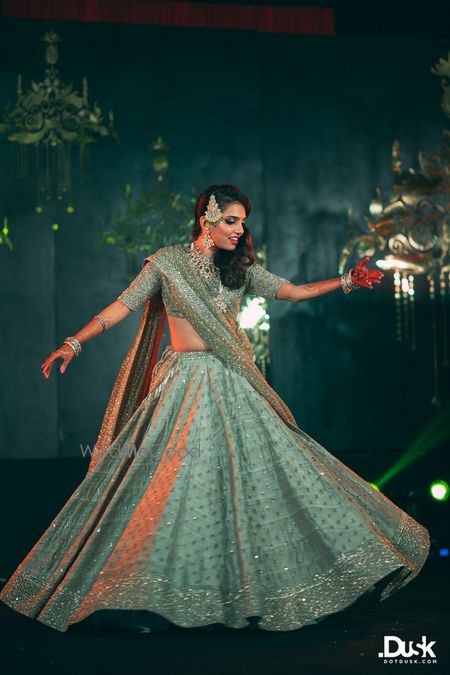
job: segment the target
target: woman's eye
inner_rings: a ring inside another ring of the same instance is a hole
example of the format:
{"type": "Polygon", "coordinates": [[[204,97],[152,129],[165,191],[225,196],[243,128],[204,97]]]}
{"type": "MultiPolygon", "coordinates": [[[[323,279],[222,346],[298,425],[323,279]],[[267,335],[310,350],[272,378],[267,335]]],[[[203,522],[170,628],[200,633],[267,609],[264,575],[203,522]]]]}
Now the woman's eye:
{"type": "MultiPolygon", "coordinates": [[[[227,218],[225,222],[230,225],[235,223],[236,222],[235,219],[231,218],[228,219],[227,218]]],[[[246,225],[246,221],[243,221],[242,224],[245,225],[246,225]]]]}

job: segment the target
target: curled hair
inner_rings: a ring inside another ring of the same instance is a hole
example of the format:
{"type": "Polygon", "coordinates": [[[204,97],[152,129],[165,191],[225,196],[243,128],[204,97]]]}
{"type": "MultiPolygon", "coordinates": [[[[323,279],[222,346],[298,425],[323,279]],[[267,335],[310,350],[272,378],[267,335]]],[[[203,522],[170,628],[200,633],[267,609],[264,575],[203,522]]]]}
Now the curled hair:
{"type": "MultiPolygon", "coordinates": [[[[214,263],[219,268],[222,284],[231,288],[238,288],[244,285],[248,267],[255,262],[256,258],[252,237],[246,225],[243,225],[244,232],[234,250],[230,251],[223,249],[218,249],[213,256],[214,263]]],[[[247,195],[231,183],[222,185],[210,185],[202,191],[198,198],[195,208],[195,223],[192,230],[192,241],[196,240],[201,233],[200,217],[205,214],[210,197],[213,192],[219,207],[223,212],[230,204],[238,202],[243,204],[247,218],[251,212],[251,202],[247,195]]]]}

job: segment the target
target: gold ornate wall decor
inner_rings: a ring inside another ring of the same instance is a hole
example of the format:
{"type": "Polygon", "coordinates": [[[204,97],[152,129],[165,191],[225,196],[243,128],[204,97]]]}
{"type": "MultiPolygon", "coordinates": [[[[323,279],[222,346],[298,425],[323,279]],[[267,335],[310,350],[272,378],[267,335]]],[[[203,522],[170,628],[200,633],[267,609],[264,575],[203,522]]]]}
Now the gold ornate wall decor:
{"type": "MultiPolygon", "coordinates": [[[[443,91],[441,98],[441,108],[446,117],[450,119],[450,50],[446,60],[442,58],[431,68],[431,72],[441,78],[441,84],[443,91]]],[[[442,155],[446,159],[447,165],[450,164],[450,145],[444,144],[442,155]]],[[[445,129],[443,133],[444,137],[448,140],[450,140],[450,130],[445,129]]]]}
{"type": "Polygon", "coordinates": [[[118,140],[114,127],[113,113],[109,111],[109,123],[105,125],[102,113],[96,102],[89,108],[87,79],[83,77],[81,94],[61,81],[59,71],[54,67],[59,59],[58,45],[62,40],[53,30],[41,37],[46,46],[45,57],[47,65],[44,78],[41,82],[32,82],[29,91],[23,91],[21,74],[17,81],[17,99],[15,105],[9,104],[5,108],[0,128],[0,133],[7,134],[9,140],[16,144],[17,154],[17,175],[19,179],[29,179],[36,196],[36,212],[41,213],[49,202],[52,210],[52,229],[58,230],[57,215],[58,205],[65,199],[67,213],[73,213],[75,209],[73,195],[73,154],[78,150],[79,158],[79,173],[81,181],[86,178],[90,146],[101,138],[109,136],[118,140]]]}
{"type": "MultiPolygon", "coordinates": [[[[398,340],[407,342],[412,350],[416,350],[416,323],[415,308],[416,278],[424,275],[431,307],[431,321],[433,384],[432,404],[441,405],[441,385],[449,382],[448,318],[450,299],[450,241],[449,224],[450,202],[450,147],[444,143],[441,153],[428,156],[421,149],[418,154],[418,169],[410,168],[405,171],[402,166],[399,141],[394,141],[392,148],[392,161],[393,187],[391,196],[386,204],[382,202],[381,191],[378,187],[369,207],[370,215],[365,218],[368,233],[358,235],[350,213],[349,239],[341,254],[338,272],[343,273],[346,264],[352,259],[361,259],[365,256],[375,256],[377,266],[384,271],[393,272],[393,286],[396,315],[396,334],[398,340]]],[[[441,103],[442,110],[450,118],[450,52],[447,61],[441,60],[430,70],[442,78],[443,93],[441,103]]],[[[450,136],[449,130],[444,130],[444,137],[448,140],[450,136]]]]}

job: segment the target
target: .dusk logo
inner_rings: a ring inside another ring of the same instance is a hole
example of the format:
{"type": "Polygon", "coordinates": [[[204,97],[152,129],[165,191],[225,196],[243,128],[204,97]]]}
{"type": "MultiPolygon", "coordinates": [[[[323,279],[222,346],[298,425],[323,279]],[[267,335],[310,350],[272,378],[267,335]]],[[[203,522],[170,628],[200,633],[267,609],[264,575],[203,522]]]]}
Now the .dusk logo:
{"type": "Polygon", "coordinates": [[[437,658],[432,648],[437,641],[426,642],[426,636],[422,635],[422,641],[415,643],[413,648],[413,641],[408,641],[408,644],[399,637],[392,635],[388,635],[384,637],[383,651],[378,653],[378,656],[384,659],[383,663],[437,663],[437,658]]]}

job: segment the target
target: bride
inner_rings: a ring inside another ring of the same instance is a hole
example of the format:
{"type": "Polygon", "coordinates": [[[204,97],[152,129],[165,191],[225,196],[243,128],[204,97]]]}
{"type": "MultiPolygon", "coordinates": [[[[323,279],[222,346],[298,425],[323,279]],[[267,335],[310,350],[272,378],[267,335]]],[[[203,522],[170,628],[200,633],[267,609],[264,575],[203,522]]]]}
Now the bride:
{"type": "Polygon", "coordinates": [[[0,599],[15,610],[61,631],[97,612],[139,614],[183,627],[222,625],[238,629],[249,625],[249,617],[259,617],[258,628],[275,631],[295,630],[344,609],[380,581],[382,601],[418,575],[429,553],[429,531],[299,428],[293,414],[255,366],[252,345],[237,320],[244,294],[297,303],[337,290],[373,289],[384,274],[365,267],[368,257],[340,277],[298,285],[258,265],[247,223],[252,208],[249,198],[234,185],[210,185],[198,197],[191,243],[163,247],[144,259],[141,272],[121,295],[42,362],[42,374],[48,379],[57,360],[62,374],[80,353],[83,345],[143,306],[139,329],[117,375],[85,477],[2,589],[0,599]],[[171,343],[156,360],[166,319],[169,324],[171,343]]]}

